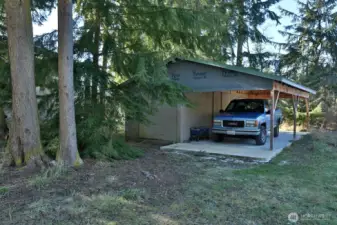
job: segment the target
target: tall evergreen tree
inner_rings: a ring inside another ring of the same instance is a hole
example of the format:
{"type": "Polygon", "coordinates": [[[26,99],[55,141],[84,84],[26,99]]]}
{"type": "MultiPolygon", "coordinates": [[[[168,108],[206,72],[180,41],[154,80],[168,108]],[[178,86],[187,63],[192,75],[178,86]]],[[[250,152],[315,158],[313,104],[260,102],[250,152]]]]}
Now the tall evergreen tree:
{"type": "Polygon", "coordinates": [[[335,96],[336,91],[337,77],[336,70],[337,66],[336,55],[336,49],[337,31],[336,27],[337,21],[337,14],[335,10],[337,6],[337,2],[333,0],[309,0],[305,2],[298,1],[299,9],[299,14],[283,9],[282,13],[286,16],[292,17],[292,24],[286,27],[282,34],[287,37],[287,42],[284,46],[287,52],[282,58],[281,62],[282,70],[284,75],[318,90],[316,97],[316,104],[321,102],[329,108],[333,102],[335,105],[335,100],[331,101],[330,96],[335,96]]]}
{"type": "MultiPolygon", "coordinates": [[[[199,52],[207,52],[213,47],[209,44],[215,40],[210,30],[221,24],[218,10],[208,6],[206,1],[162,1],[158,2],[151,0],[123,1],[123,3],[107,0],[78,0],[75,8],[78,16],[75,24],[74,47],[75,56],[74,81],[76,99],[75,103],[78,141],[80,150],[89,149],[97,151],[106,145],[122,124],[127,113],[129,118],[145,122],[147,115],[153,113],[158,105],[163,103],[174,104],[185,100],[180,91],[182,87],[168,79],[165,59],[175,55],[194,56],[199,52]]],[[[55,55],[55,32],[37,37],[36,41],[39,57],[38,64],[48,65],[49,73],[39,73],[47,85],[55,83],[52,78],[57,70],[54,63],[55,55]]],[[[50,118],[56,119],[59,115],[54,111],[59,106],[44,104],[51,108],[50,118]]],[[[55,87],[48,86],[51,94],[43,97],[47,99],[56,98],[55,87]]],[[[49,123],[48,119],[48,127],[55,127],[55,123],[49,123]]],[[[51,138],[50,131],[47,138],[51,138]]],[[[44,71],[42,66],[38,68],[44,71]]]]}
{"type": "Polygon", "coordinates": [[[77,166],[83,163],[79,155],[77,145],[74,98],[73,71],[73,33],[72,2],[68,0],[58,0],[58,62],[59,84],[60,131],[59,135],[60,137],[60,148],[57,156],[57,160],[65,163],[71,166],[77,166]]]}
{"type": "Polygon", "coordinates": [[[43,153],[40,138],[40,132],[35,85],[34,62],[33,33],[32,30],[31,4],[31,0],[6,0],[5,3],[7,22],[9,54],[11,74],[12,90],[12,123],[10,129],[10,139],[8,147],[15,165],[20,166],[26,164],[33,165],[35,164],[42,165],[42,159],[43,153]]]}
{"type": "Polygon", "coordinates": [[[236,59],[234,64],[238,66],[243,66],[243,59],[246,58],[250,61],[258,61],[259,59],[269,57],[271,53],[263,52],[252,54],[248,48],[245,52],[244,46],[249,45],[269,43],[271,42],[260,30],[260,26],[262,25],[269,19],[279,24],[279,16],[269,8],[274,5],[281,0],[254,1],[256,0],[229,0],[227,1],[223,1],[223,3],[227,8],[226,14],[230,20],[229,26],[230,34],[230,42],[224,43],[222,44],[230,51],[232,60],[236,59]],[[236,46],[236,50],[234,49],[236,46]]]}

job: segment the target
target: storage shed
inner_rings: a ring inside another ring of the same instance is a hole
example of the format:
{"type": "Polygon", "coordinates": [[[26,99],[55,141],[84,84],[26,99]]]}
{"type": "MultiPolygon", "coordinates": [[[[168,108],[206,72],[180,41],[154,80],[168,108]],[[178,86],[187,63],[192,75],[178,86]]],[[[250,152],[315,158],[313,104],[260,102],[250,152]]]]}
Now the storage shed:
{"type": "MultiPolygon", "coordinates": [[[[294,115],[294,138],[296,135],[296,118],[298,99],[304,99],[307,107],[307,126],[309,126],[309,104],[308,99],[310,94],[317,93],[311,89],[279,76],[267,74],[251,69],[227,65],[208,61],[189,59],[176,58],[175,60],[168,63],[168,73],[171,79],[189,88],[190,92],[184,94],[192,104],[192,107],[181,105],[174,107],[163,105],[156,114],[149,117],[151,124],[146,125],[131,121],[126,121],[126,139],[154,139],[175,142],[184,142],[189,140],[191,127],[196,127],[203,126],[212,127],[214,115],[218,113],[220,109],[225,109],[228,104],[231,100],[240,98],[259,99],[271,99],[271,107],[276,108],[277,103],[279,98],[289,98],[293,99],[294,115]]],[[[273,135],[274,129],[270,129],[270,149],[273,149],[273,135]]],[[[271,118],[271,128],[273,122],[271,118]]],[[[270,117],[273,118],[273,112],[270,117]]]]}

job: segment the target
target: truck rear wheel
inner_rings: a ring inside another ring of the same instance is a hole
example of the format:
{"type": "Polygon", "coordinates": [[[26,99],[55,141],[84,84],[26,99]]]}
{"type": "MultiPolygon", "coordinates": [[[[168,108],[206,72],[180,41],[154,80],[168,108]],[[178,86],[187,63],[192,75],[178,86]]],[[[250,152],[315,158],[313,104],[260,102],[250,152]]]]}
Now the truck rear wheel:
{"type": "Polygon", "coordinates": [[[265,126],[261,126],[260,129],[260,133],[257,137],[256,135],[255,142],[256,140],[256,145],[264,145],[266,143],[267,135],[266,127],[265,126]]]}

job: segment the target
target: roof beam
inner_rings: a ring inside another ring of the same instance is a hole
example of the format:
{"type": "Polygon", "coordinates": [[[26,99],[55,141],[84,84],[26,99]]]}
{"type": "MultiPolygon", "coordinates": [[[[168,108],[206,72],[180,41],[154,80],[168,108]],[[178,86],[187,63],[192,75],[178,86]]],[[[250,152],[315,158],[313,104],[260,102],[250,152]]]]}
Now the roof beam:
{"type": "Polygon", "coordinates": [[[309,98],[309,93],[295,88],[284,84],[282,84],[276,81],[274,81],[273,84],[273,89],[287,94],[296,96],[304,98],[309,98]]]}

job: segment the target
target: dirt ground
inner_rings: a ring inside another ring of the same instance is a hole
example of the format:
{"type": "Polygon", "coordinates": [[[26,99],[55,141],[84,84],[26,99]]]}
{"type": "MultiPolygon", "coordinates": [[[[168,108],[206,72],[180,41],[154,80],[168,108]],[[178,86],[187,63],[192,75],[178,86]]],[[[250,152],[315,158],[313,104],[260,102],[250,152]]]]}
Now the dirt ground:
{"type": "MultiPolygon", "coordinates": [[[[1,172],[0,181],[0,187],[7,187],[2,196],[0,190],[0,198],[1,202],[0,207],[0,224],[82,224],[83,220],[75,221],[70,212],[62,212],[61,216],[56,212],[50,212],[48,207],[61,207],[67,205],[64,201],[74,198],[87,198],[84,196],[114,195],[119,196],[134,198],[140,198],[142,204],[154,207],[160,212],[166,210],[160,209],[178,199],[183,185],[196,174],[204,173],[207,167],[217,166],[244,168],[248,167],[255,163],[248,160],[246,164],[242,160],[217,158],[201,154],[197,155],[192,155],[175,152],[164,152],[159,150],[159,144],[148,142],[136,145],[145,151],[144,157],[134,160],[125,160],[110,162],[104,162],[87,159],[81,168],[71,170],[62,173],[60,177],[53,178],[53,174],[44,179],[41,174],[29,173],[12,168],[7,169],[1,172]],[[35,209],[35,203],[41,204],[35,209]],[[42,181],[36,182],[39,177],[42,181]]],[[[97,218],[89,218],[90,224],[101,224],[97,218]]]]}
{"type": "Polygon", "coordinates": [[[277,156],[271,163],[262,164],[253,160],[225,157],[217,157],[200,153],[193,155],[176,152],[160,152],[158,144],[144,142],[136,145],[145,151],[144,156],[135,160],[106,162],[87,160],[81,168],[66,171],[63,167],[55,167],[42,173],[28,174],[24,171],[15,169],[2,170],[0,176],[0,224],[9,225],[26,225],[56,224],[65,225],[100,224],[104,225],[125,224],[135,225],[148,224],[188,225],[203,224],[245,224],[249,225],[266,224],[290,224],[288,217],[289,213],[299,213],[299,224],[337,224],[336,184],[337,156],[337,133],[319,133],[315,135],[308,135],[277,156]]]}

